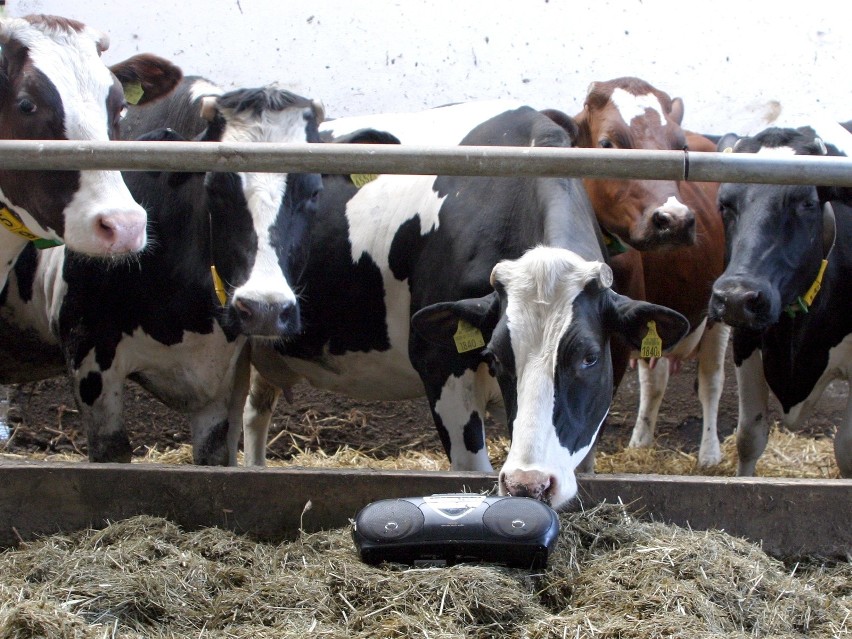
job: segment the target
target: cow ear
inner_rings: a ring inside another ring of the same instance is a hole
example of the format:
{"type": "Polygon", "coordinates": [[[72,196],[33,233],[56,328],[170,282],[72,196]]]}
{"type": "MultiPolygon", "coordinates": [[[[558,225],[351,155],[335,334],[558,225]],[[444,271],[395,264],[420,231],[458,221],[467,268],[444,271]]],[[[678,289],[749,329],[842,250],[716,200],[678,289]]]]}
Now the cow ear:
{"type": "Polygon", "coordinates": [[[656,333],[662,341],[662,350],[667,351],[676,345],[689,331],[689,321],[681,314],[666,307],[641,301],[636,301],[608,290],[609,304],[607,323],[611,330],[622,335],[633,348],[641,349],[643,340],[647,337],[651,330],[649,323],[654,321],[656,333]]]}
{"type": "Polygon", "coordinates": [[[579,126],[575,119],[563,112],[556,109],[545,109],[540,112],[546,116],[564,130],[568,134],[572,146],[576,146],[579,136],[579,126]]]}
{"type": "Polygon", "coordinates": [[[684,116],[684,111],[685,109],[683,101],[680,97],[676,97],[671,100],[671,109],[669,115],[671,119],[679,125],[682,125],[682,121],[684,116]]]}
{"type": "Polygon", "coordinates": [[[729,153],[734,151],[739,140],[740,139],[738,135],[734,133],[727,133],[720,138],[717,147],[717,151],[729,153]]]}
{"type": "Polygon", "coordinates": [[[438,303],[425,307],[414,314],[411,320],[413,330],[423,339],[442,348],[465,352],[458,348],[457,337],[466,330],[478,331],[479,336],[471,335],[471,344],[477,343],[477,347],[470,349],[480,352],[484,349],[500,318],[500,300],[496,291],[485,297],[438,303]]]}
{"type": "Polygon", "coordinates": [[[132,104],[144,104],[157,100],[167,95],[176,87],[183,77],[181,69],[164,58],[150,54],[139,54],[124,61],[111,66],[110,69],[117,78],[124,88],[127,101],[132,104]]]}

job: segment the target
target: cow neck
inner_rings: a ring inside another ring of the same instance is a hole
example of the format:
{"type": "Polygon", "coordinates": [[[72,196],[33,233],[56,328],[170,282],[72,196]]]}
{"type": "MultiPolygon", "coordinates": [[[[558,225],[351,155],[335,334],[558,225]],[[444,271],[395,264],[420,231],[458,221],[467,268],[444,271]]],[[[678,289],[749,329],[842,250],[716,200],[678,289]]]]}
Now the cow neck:
{"type": "Polygon", "coordinates": [[[815,279],[807,291],[802,295],[797,297],[795,301],[784,309],[786,313],[790,318],[794,318],[798,313],[807,314],[822,286],[823,278],[828,265],[829,259],[836,243],[837,232],[836,227],[830,248],[821,262],[815,279]]]}
{"type": "Polygon", "coordinates": [[[35,248],[40,249],[50,248],[63,245],[62,241],[43,238],[35,234],[26,226],[18,215],[9,208],[4,203],[0,202],[0,225],[9,232],[25,239],[31,242],[35,248]]]}
{"type": "Polygon", "coordinates": [[[222,307],[225,307],[227,303],[227,294],[222,280],[217,271],[213,254],[213,228],[212,215],[208,205],[209,252],[210,254],[210,267],[214,291],[222,307]]]}
{"type": "Polygon", "coordinates": [[[628,249],[617,235],[600,226],[606,248],[609,256],[612,257],[625,253],[628,249]]]}

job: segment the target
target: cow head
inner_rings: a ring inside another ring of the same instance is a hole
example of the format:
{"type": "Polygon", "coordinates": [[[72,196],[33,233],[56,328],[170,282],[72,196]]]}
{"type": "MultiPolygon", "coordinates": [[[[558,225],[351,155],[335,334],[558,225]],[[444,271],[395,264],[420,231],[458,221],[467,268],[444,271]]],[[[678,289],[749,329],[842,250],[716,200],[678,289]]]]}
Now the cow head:
{"type": "MultiPolygon", "coordinates": [[[[575,118],[578,128],[577,146],[588,148],[662,150],[682,150],[687,148],[686,136],[680,126],[683,115],[683,103],[679,98],[671,99],[667,94],[636,78],[619,78],[605,82],[595,82],[589,88],[583,111],[575,118]]],[[[671,181],[586,178],[585,184],[600,224],[638,250],[658,249],[667,247],[692,245],[695,240],[695,219],[693,211],[681,201],[678,183],[671,181]]]]}
{"type": "MultiPolygon", "coordinates": [[[[49,140],[107,140],[115,137],[127,100],[142,102],[153,100],[171,91],[180,79],[181,71],[165,60],[149,55],[140,55],[108,68],[99,57],[108,46],[107,37],[76,21],[50,16],[0,19],[0,139],[49,140]]],[[[126,254],[140,250],[146,243],[146,212],[132,198],[118,171],[33,171],[1,170],[0,175],[0,200],[35,236],[64,241],[70,250],[97,256],[126,254]]]]}
{"type": "MultiPolygon", "coordinates": [[[[718,197],[719,209],[725,228],[726,247],[725,270],[715,283],[709,305],[709,319],[725,322],[733,327],[761,331],[777,322],[785,311],[793,315],[810,307],[821,281],[823,259],[829,259],[835,239],[834,213],[829,200],[837,195],[833,189],[804,185],[778,185],[725,183],[720,186],[718,197]]],[[[837,149],[820,141],[811,128],[799,129],[769,128],[752,137],[733,142],[725,137],[719,144],[735,152],[782,155],[839,155],[837,149]]]]}
{"type": "MultiPolygon", "coordinates": [[[[322,185],[321,176],[317,174],[259,173],[233,173],[215,172],[206,176],[206,194],[211,221],[214,265],[218,263],[229,301],[228,310],[243,333],[260,337],[277,337],[293,335],[301,329],[299,309],[291,284],[293,271],[304,263],[305,237],[322,185]]],[[[318,123],[323,117],[321,104],[280,89],[268,87],[257,89],[242,89],[203,99],[203,114],[211,123],[201,138],[225,142],[319,142],[318,123]]]]}
{"type": "Polygon", "coordinates": [[[612,334],[622,334],[634,347],[639,348],[652,320],[665,350],[676,344],[688,332],[688,322],[682,315],[666,308],[620,296],[611,290],[612,272],[605,263],[585,260],[566,249],[537,247],[516,260],[499,262],[493,269],[491,279],[495,292],[483,298],[436,304],[419,311],[412,318],[414,329],[433,340],[447,340],[462,319],[490,336],[480,354],[488,363],[500,385],[512,438],[509,455],[500,473],[499,487],[502,494],[535,497],[559,508],[576,495],[577,486],[574,471],[592,446],[612,401],[613,385],[609,343],[612,334]]]}

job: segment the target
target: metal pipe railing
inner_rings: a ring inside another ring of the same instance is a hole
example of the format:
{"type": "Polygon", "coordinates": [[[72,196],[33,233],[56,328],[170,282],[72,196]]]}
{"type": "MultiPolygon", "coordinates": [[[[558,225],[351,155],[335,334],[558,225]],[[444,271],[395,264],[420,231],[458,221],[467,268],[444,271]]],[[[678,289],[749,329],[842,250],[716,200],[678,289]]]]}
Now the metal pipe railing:
{"type": "Polygon", "coordinates": [[[646,179],[852,186],[852,158],[817,156],[767,156],[748,154],[530,147],[470,146],[437,147],[397,145],[162,142],[110,141],[106,142],[0,140],[0,169],[49,170],[101,169],[189,171],[364,173],[517,176],[556,176],[646,179]]]}

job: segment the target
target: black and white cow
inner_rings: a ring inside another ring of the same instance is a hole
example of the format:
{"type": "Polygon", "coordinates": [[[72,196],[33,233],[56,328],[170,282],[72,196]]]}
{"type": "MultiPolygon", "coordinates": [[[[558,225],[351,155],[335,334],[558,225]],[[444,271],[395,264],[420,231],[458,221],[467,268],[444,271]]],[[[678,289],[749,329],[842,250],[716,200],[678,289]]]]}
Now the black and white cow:
{"type": "MultiPolygon", "coordinates": [[[[836,378],[849,379],[852,372],[852,315],[848,312],[852,289],[852,203],[849,190],[801,185],[722,184],[718,199],[726,234],[726,270],[715,282],[709,308],[709,319],[722,321],[733,326],[733,350],[739,394],[739,413],[737,435],[740,475],[754,475],[756,463],[766,446],[770,425],[768,414],[769,389],[781,403],[784,425],[793,426],[805,420],[829,383],[836,378]]],[[[735,153],[798,155],[841,155],[836,147],[819,139],[811,127],[795,128],[771,128],[732,144],[733,140],[722,138],[720,147],[733,147],[735,153]]],[[[835,456],[842,476],[852,477],[852,411],[848,411],[835,436],[835,456]]]]}
{"type": "MultiPolygon", "coordinates": [[[[390,400],[427,396],[444,447],[456,470],[490,470],[483,427],[486,411],[505,416],[514,438],[499,480],[503,493],[533,496],[560,507],[576,494],[574,470],[593,443],[611,402],[613,381],[608,338],[618,332],[638,347],[653,320],[665,346],[670,346],[687,332],[687,320],[673,311],[617,295],[609,288],[613,274],[603,260],[603,241],[581,181],[565,178],[512,178],[382,175],[364,184],[367,176],[326,176],[310,244],[309,262],[299,285],[305,329],[298,338],[278,343],[252,341],[252,361],[257,370],[245,418],[246,464],[263,464],[270,415],[278,394],[274,387],[288,389],[301,375],[315,386],[362,398],[390,400]]],[[[450,106],[416,114],[328,122],[327,129],[358,142],[358,128],[372,125],[404,142],[422,140],[446,144],[563,147],[572,143],[565,131],[535,109],[491,103],[450,106]]]]}
{"type": "MultiPolygon", "coordinates": [[[[129,99],[141,104],[154,101],[171,91],[181,78],[181,71],[166,60],[149,54],[138,55],[108,68],[99,56],[109,45],[107,36],[73,20],[52,16],[36,15],[23,18],[0,18],[0,140],[109,140],[118,136],[118,125],[129,99]]],[[[141,250],[146,242],[146,212],[132,197],[118,171],[25,171],[0,169],[0,223],[12,232],[0,231],[0,288],[4,285],[14,261],[30,240],[64,241],[70,249],[95,256],[116,256],[141,250]]]]}
{"type": "MultiPolygon", "coordinates": [[[[125,175],[130,190],[149,212],[151,242],[135,262],[108,265],[56,248],[20,261],[7,295],[1,318],[25,338],[27,328],[31,339],[57,340],[73,380],[76,397],[88,437],[88,454],[91,461],[130,461],[131,447],[122,423],[122,389],[126,378],[131,378],[173,409],[190,413],[195,462],[205,464],[235,464],[242,412],[248,385],[248,363],[242,352],[247,336],[281,337],[298,333],[301,324],[296,297],[290,285],[290,269],[303,260],[300,247],[322,185],[318,174],[250,173],[183,173],[131,172],[125,175]],[[211,265],[223,283],[220,302],[211,265]]],[[[186,100],[205,110],[211,122],[198,139],[210,141],[318,142],[317,104],[279,88],[239,89],[214,98],[196,99],[184,90],[171,97],[176,113],[188,113],[186,100]]],[[[170,129],[156,129],[147,139],[184,139],[170,129]]],[[[146,127],[184,123],[157,114],[146,127]]]]}

